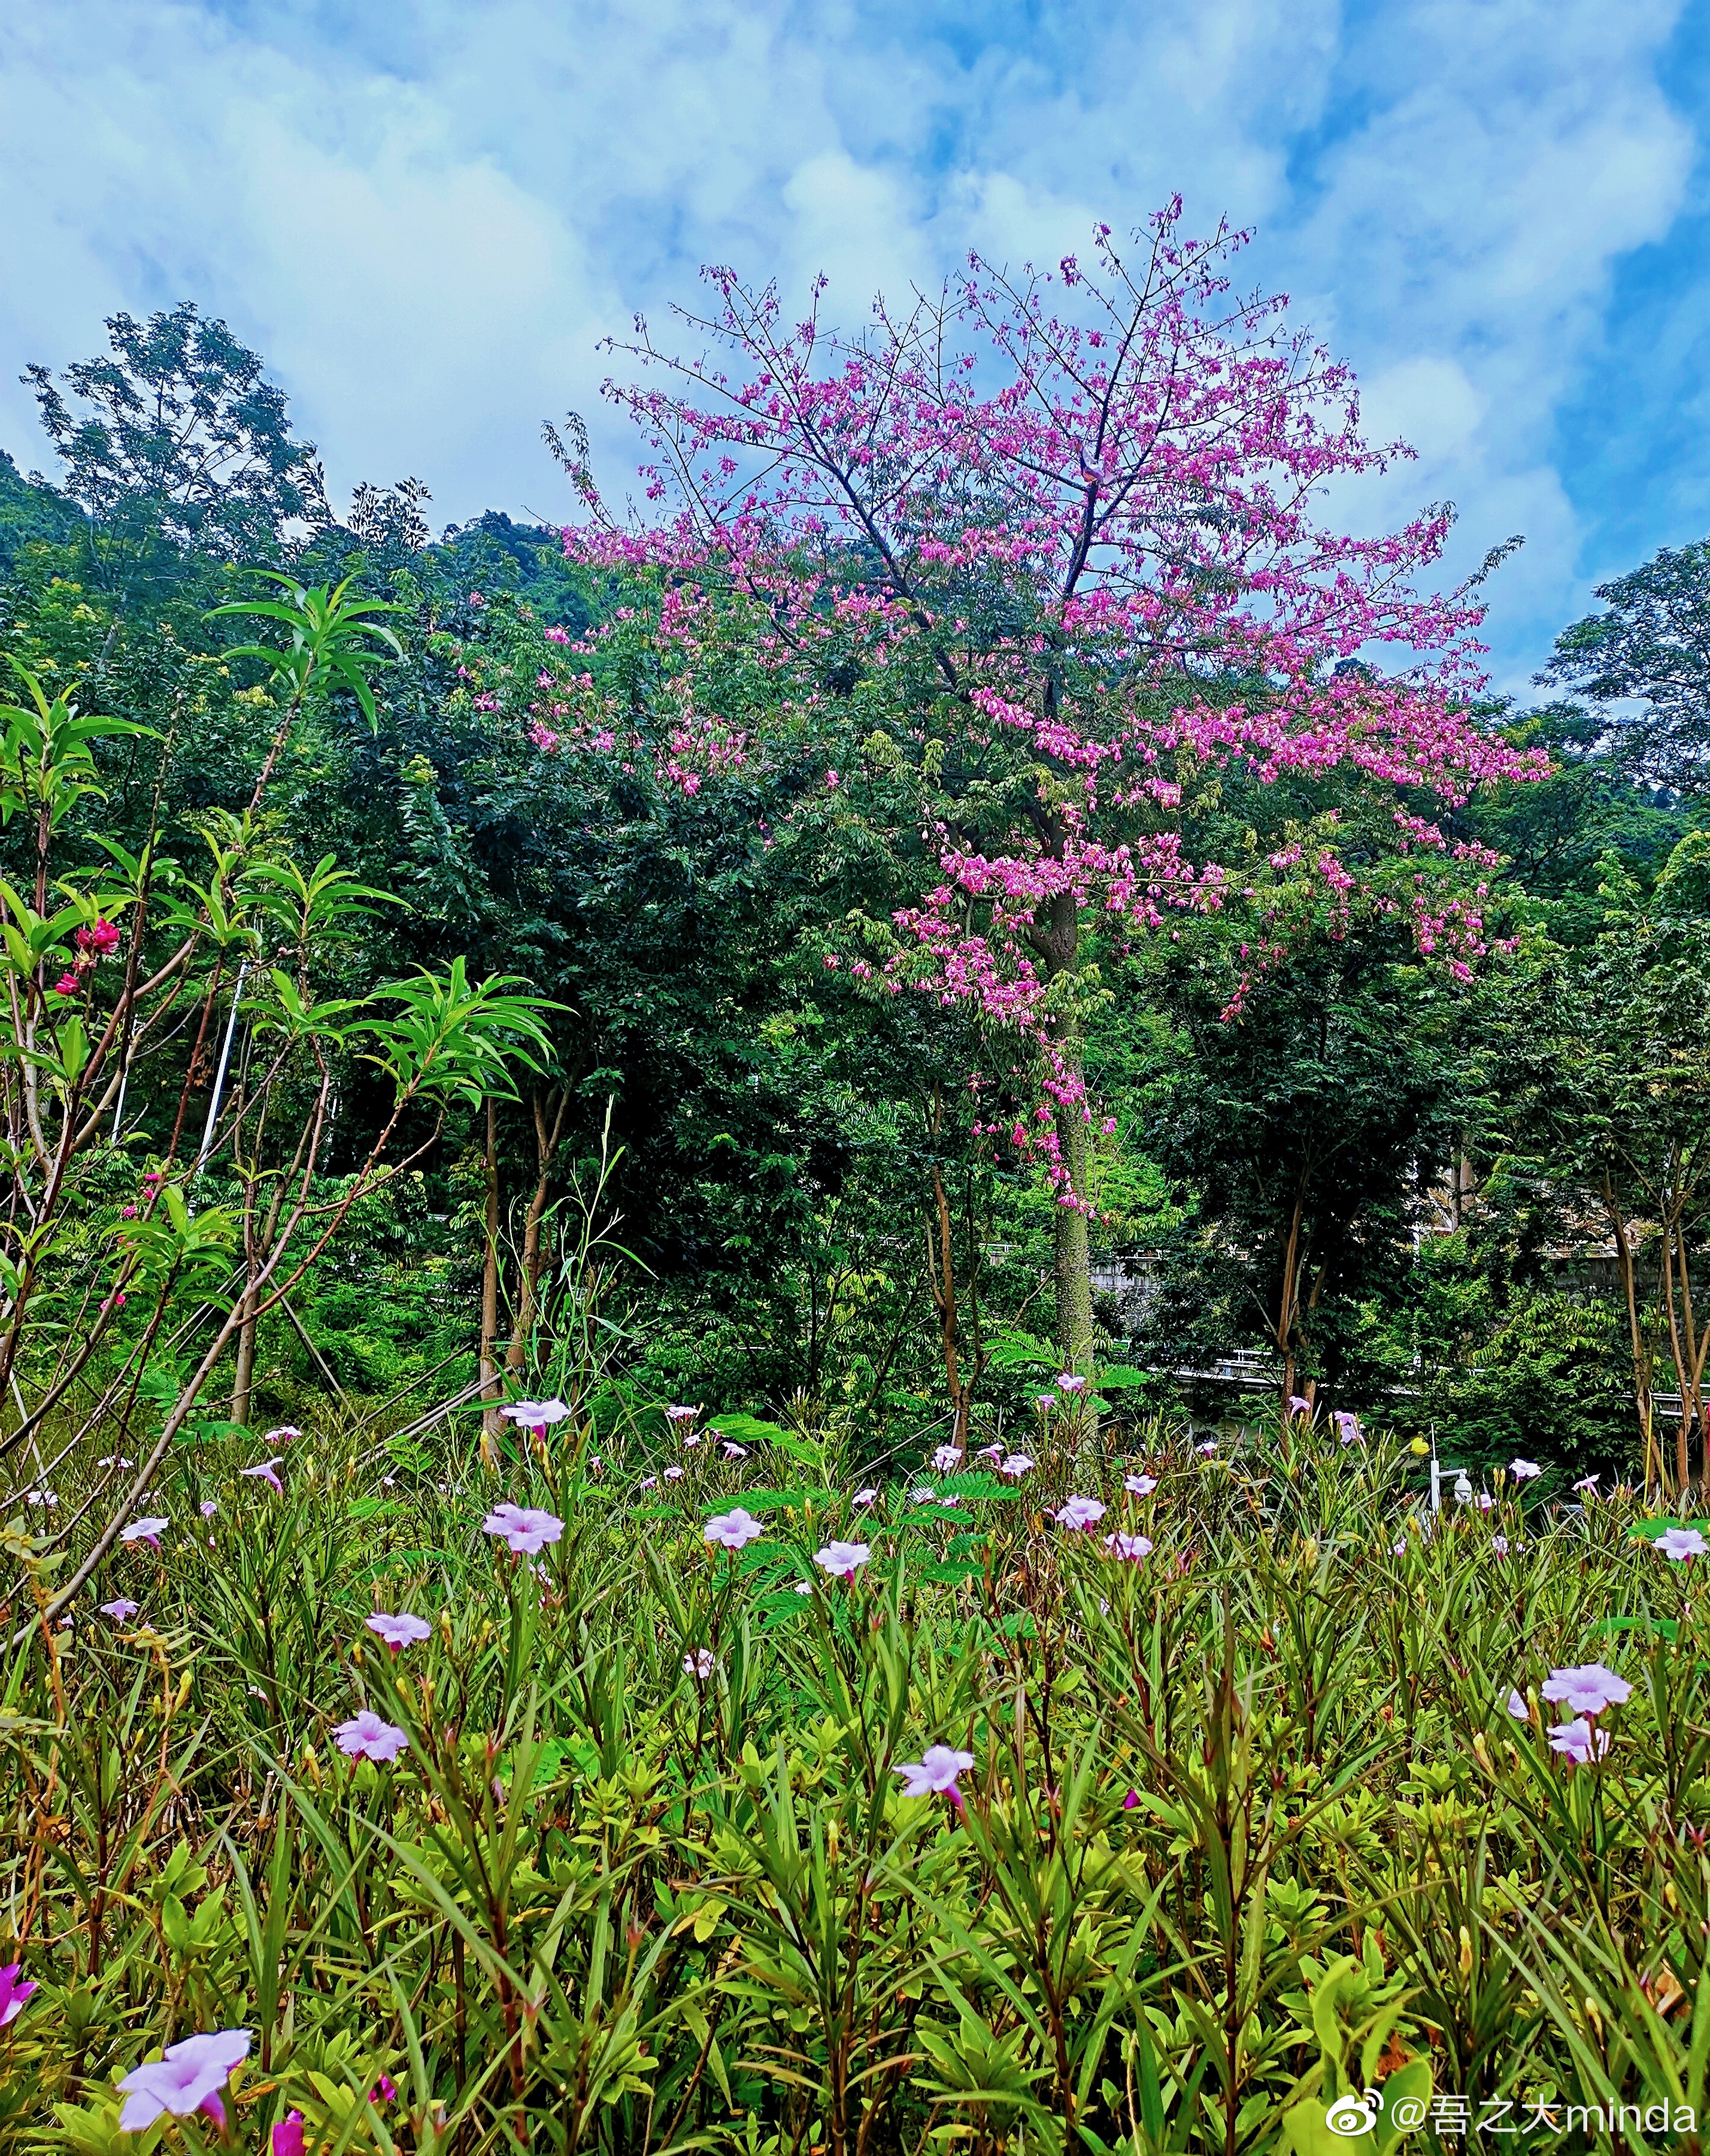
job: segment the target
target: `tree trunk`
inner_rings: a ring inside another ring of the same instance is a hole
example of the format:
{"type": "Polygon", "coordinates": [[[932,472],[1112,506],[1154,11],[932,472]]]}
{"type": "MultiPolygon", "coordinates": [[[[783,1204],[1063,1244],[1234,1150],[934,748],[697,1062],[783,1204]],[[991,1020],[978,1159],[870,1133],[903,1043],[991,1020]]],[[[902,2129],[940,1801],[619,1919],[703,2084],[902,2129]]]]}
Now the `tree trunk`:
{"type": "MultiPolygon", "coordinates": [[[[479,1373],[483,1402],[495,1403],[501,1397],[496,1352],[499,1326],[499,1180],[496,1137],[496,1104],[489,1096],[486,1103],[484,1169],[484,1241],[479,1373]]],[[[493,1405],[488,1405],[483,1414],[482,1454],[491,1461],[500,1421],[493,1405]]]]}
{"type": "MultiPolygon", "coordinates": [[[[1088,1220],[1086,1207],[1088,1157],[1083,1097],[1058,1106],[1056,1123],[1060,1163],[1067,1181],[1058,1190],[1054,1220],[1054,1259],[1057,1347],[1067,1368],[1073,1369],[1090,1358],[1094,1342],[1088,1220]]],[[[1079,1038],[1061,1044],[1067,1072],[1078,1082],[1083,1079],[1079,1038]]]]}
{"type": "Polygon", "coordinates": [[[551,1167],[560,1142],[570,1095],[568,1086],[543,1101],[538,1091],[530,1095],[537,1147],[537,1180],[525,1219],[520,1284],[517,1312],[507,1356],[507,1368],[515,1373],[525,1368],[528,1340],[538,1299],[538,1286],[543,1263],[542,1229],[551,1167]],[[546,1107],[555,1103],[550,1131],[546,1121],[546,1107]]]}
{"type": "MultiPolygon", "coordinates": [[[[953,1226],[939,1160],[934,1156],[931,1166],[939,1250],[934,1256],[931,1227],[928,1231],[928,1276],[935,1307],[939,1315],[948,1391],[953,1413],[952,1441],[963,1458],[966,1452],[970,1404],[968,1387],[960,1380],[958,1329],[958,1296],[954,1267],[953,1226]]],[[[935,1146],[942,1132],[942,1090],[934,1086],[929,1126],[935,1146]]]]}
{"type": "Polygon", "coordinates": [[[1661,1454],[1656,1440],[1650,1364],[1639,1312],[1636,1264],[1622,1204],[1612,1175],[1605,1169],[1600,1194],[1611,1229],[1618,1270],[1622,1284],[1629,1329],[1634,1401],[1644,1449],[1644,1486],[1647,1496],[1654,1488],[1661,1494],[1663,1475],[1661,1454]]]}

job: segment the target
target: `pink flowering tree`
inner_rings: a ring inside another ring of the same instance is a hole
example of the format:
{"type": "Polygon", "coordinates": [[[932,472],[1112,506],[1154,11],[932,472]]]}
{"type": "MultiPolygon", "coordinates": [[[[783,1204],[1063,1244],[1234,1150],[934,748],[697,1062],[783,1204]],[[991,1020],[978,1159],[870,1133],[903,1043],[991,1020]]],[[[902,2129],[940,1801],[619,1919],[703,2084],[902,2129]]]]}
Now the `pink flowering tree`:
{"type": "Polygon", "coordinates": [[[1129,937],[1189,910],[1258,904],[1251,962],[1262,970],[1291,911],[1369,905],[1405,917],[1421,950],[1465,969],[1485,947],[1467,870],[1439,839],[1431,808],[1533,767],[1465,716],[1479,680],[1477,603],[1422,590],[1450,525],[1440,510],[1383,536],[1350,536],[1323,518],[1325,490],[1381,470],[1401,450],[1364,441],[1351,375],[1286,321],[1281,299],[1236,296],[1224,272],[1239,236],[1183,239],[1177,203],[1154,219],[1131,260],[1101,227],[1091,262],[1014,276],[975,259],[961,280],[899,313],[878,301],[863,335],[840,336],[819,322],[820,283],[805,320],[787,321],[777,293],[711,270],[712,311],[679,317],[699,355],[663,347],[643,324],[621,351],[644,370],[638,384],[607,388],[646,430],[648,516],[622,523],[601,509],[566,542],[583,560],[661,572],[685,634],[704,638],[706,604],[716,594],[796,716],[858,741],[858,763],[837,783],[893,792],[899,771],[913,778],[922,869],[914,897],[886,922],[854,921],[855,972],[878,994],[918,988],[1016,1031],[1035,1054],[1042,1098],[1007,1138],[1046,1166],[1055,1189],[1057,1341],[1065,1357],[1083,1358],[1091,1344],[1087,1096],[1081,1046],[1099,927],[1129,937]],[[1184,839],[1189,807],[1233,766],[1248,778],[1329,777],[1385,797],[1411,857],[1405,891],[1321,829],[1298,855],[1271,864],[1262,893],[1226,860],[1194,858],[1184,839]]]}

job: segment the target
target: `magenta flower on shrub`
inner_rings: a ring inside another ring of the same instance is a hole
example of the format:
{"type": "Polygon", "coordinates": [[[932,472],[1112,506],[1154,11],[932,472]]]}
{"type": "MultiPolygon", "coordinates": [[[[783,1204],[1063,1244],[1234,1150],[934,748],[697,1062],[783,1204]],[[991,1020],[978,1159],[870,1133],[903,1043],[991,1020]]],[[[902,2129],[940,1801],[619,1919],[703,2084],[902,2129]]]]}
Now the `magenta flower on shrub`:
{"type": "Polygon", "coordinates": [[[545,1510],[518,1507],[508,1502],[497,1505],[484,1521],[484,1532],[504,1540],[513,1554],[536,1556],[545,1545],[559,1542],[563,1531],[563,1522],[545,1510]]]}
{"type": "Polygon", "coordinates": [[[1582,1717],[1567,1723],[1554,1726],[1549,1730],[1549,1740],[1552,1749],[1578,1764],[1589,1763],[1594,1756],[1600,1758],[1607,1755],[1612,1741],[1608,1732],[1596,1730],[1582,1717]]]}
{"type": "Polygon", "coordinates": [[[1524,1459],[1517,1457],[1510,1462],[1509,1471],[1517,1481],[1536,1478],[1542,1472],[1538,1464],[1524,1459]]]}
{"type": "Polygon", "coordinates": [[[1144,1536],[1128,1533],[1118,1531],[1104,1537],[1103,1546],[1117,1558],[1128,1561],[1138,1561],[1150,1553],[1154,1544],[1144,1536]]]}
{"type": "Polygon", "coordinates": [[[375,1613],[366,1620],[367,1628],[379,1635],[396,1654],[403,1647],[430,1637],[432,1627],[427,1621],[410,1613],[375,1613]]]}
{"type": "Polygon", "coordinates": [[[869,1561],[870,1548],[868,1544],[833,1540],[817,1553],[814,1560],[829,1576],[845,1579],[852,1578],[857,1572],[869,1561]]]}
{"type": "Polygon", "coordinates": [[[120,1597],[107,1604],[100,1606],[100,1613],[107,1615],[116,1622],[123,1622],[136,1614],[140,1606],[136,1602],[127,1598],[120,1597]]]}
{"type": "Polygon", "coordinates": [[[1704,1536],[1697,1529],[1672,1527],[1655,1539],[1654,1548],[1671,1561],[1682,1562],[1705,1553],[1707,1546],[1704,1536]]]}
{"type": "Polygon", "coordinates": [[[38,1987],[34,1980],[21,1979],[21,1963],[15,1962],[0,1968],[0,2030],[8,2026],[21,2013],[28,1998],[38,1987]]]}
{"type": "Polygon", "coordinates": [[[365,1758],[384,1764],[394,1762],[401,1751],[408,1748],[409,1741],[406,1731],[387,1722],[371,1709],[364,1709],[353,1717],[335,1727],[333,1734],[340,1749],[352,1759],[365,1758]]]}
{"type": "Polygon", "coordinates": [[[283,1494],[283,1485],[275,1471],[282,1462],[282,1456],[274,1456],[264,1462],[240,1470],[239,1473],[242,1477],[264,1480],[276,1493],[283,1494]]]}
{"type": "Polygon", "coordinates": [[[271,2129],[270,2138],[271,2156],[305,2156],[305,2139],[303,2114],[294,2108],[283,2121],[276,2122],[271,2129]]]}
{"type": "Polygon", "coordinates": [[[707,1543],[718,1544],[733,1552],[739,1551],[749,1543],[765,1534],[764,1524],[740,1506],[727,1513],[713,1517],[707,1521],[704,1532],[707,1543]]]}
{"type": "Polygon", "coordinates": [[[1632,1685],[1600,1663],[1582,1666],[1571,1666],[1553,1671],[1540,1689],[1542,1697],[1551,1703],[1566,1706],[1574,1716],[1595,1716],[1611,1705],[1623,1704],[1631,1696],[1632,1685]]]}
{"type": "Polygon", "coordinates": [[[1104,1516],[1105,1507],[1093,1498],[1071,1495],[1052,1517],[1061,1527],[1077,1531],[1089,1529],[1104,1516]]]}
{"type": "Polygon", "coordinates": [[[974,1756],[970,1753],[956,1751],[939,1744],[926,1749],[920,1762],[905,1763],[892,1770],[904,1778],[901,1794],[908,1799],[923,1797],[935,1794],[946,1794],[959,1800],[960,1794],[956,1785],[958,1774],[974,1767],[974,1756]]]}
{"type": "Polygon", "coordinates": [[[247,2057],[251,2042],[248,2030],[234,2030],[193,2035],[166,2048],[161,2060],[141,2064],[117,2084],[126,2100],[120,2118],[120,2129],[130,2133],[145,2130],[163,2116],[186,2117],[202,2108],[223,2126],[225,2112],[219,2094],[233,2069],[247,2057]]]}
{"type": "Polygon", "coordinates": [[[158,1552],[160,1548],[159,1537],[171,1524],[170,1519],[163,1517],[146,1517],[131,1522],[122,1532],[119,1539],[123,1544],[131,1545],[140,1541],[146,1541],[158,1552]]]}

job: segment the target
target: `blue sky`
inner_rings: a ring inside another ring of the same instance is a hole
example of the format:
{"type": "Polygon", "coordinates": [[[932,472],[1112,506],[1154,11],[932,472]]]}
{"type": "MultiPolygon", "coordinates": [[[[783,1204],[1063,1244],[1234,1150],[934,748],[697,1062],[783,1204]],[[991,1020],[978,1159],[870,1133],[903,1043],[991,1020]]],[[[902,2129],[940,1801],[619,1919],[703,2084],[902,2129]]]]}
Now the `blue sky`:
{"type": "Polygon", "coordinates": [[[321,444],[334,489],[419,474],[443,521],[485,509],[568,516],[567,488],[539,445],[540,419],[575,404],[596,422],[596,467],[614,494],[633,457],[620,425],[598,413],[599,336],[694,290],[697,264],[715,259],[797,289],[822,268],[848,320],[880,289],[934,283],[973,245],[1011,263],[1082,248],[1095,219],[1129,227],[1178,188],[1198,229],[1225,213],[1256,229],[1245,280],[1278,288],[1360,373],[1372,431],[1406,435],[1421,454],[1344,509],[1368,527],[1446,496],[1461,511],[1451,576],[1516,531],[1528,540],[1492,586],[1492,673],[1519,690],[1598,579],[1710,530],[1710,209],[1703,141],[1710,111],[1710,17],[1669,0],[1201,0],[1168,8],[1145,1],[586,0],[366,0],[365,5],[0,0],[0,136],[8,150],[0,239],[0,439],[28,469],[46,455],[18,372],[99,350],[103,316],[195,299],[265,354],[302,430],[321,444]]]}

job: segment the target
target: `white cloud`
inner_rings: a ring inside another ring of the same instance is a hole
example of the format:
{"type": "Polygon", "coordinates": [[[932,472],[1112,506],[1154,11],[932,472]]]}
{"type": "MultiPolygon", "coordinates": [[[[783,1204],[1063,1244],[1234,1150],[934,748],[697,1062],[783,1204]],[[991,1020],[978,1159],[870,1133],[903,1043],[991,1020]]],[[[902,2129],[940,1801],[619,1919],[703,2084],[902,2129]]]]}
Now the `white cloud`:
{"type": "MultiPolygon", "coordinates": [[[[1678,0],[1409,0],[1356,15],[1329,0],[1206,0],[1189,12],[1063,3],[1042,16],[994,5],[978,16],[833,0],[589,0],[572,11],[524,0],[472,8],[441,0],[384,0],[353,18],[342,40],[310,38],[294,7],[59,0],[53,8],[0,14],[0,136],[8,142],[8,206],[0,239],[0,436],[28,465],[42,455],[18,367],[96,350],[101,315],[195,297],[265,353],[339,485],[419,471],[443,516],[563,505],[563,486],[537,445],[540,418],[577,403],[596,419],[600,336],[672,299],[694,300],[696,264],[721,259],[796,296],[822,267],[842,320],[859,320],[873,290],[934,282],[974,244],[1011,263],[1083,249],[1095,218],[1129,228],[1180,187],[1200,230],[1224,212],[1261,228],[1242,276],[1283,285],[1364,375],[1372,431],[1412,434],[1422,454],[1368,494],[1359,521],[1405,515],[1434,495],[1460,501],[1459,568],[1517,527],[1529,545],[1495,586],[1492,624],[1513,680],[1579,602],[1582,533],[1557,465],[1552,418],[1596,354],[1613,267],[1632,248],[1664,237],[1682,205],[1697,142],[1656,79],[1678,0]]],[[[599,421],[602,469],[619,484],[629,444],[610,418],[599,421]]]]}

